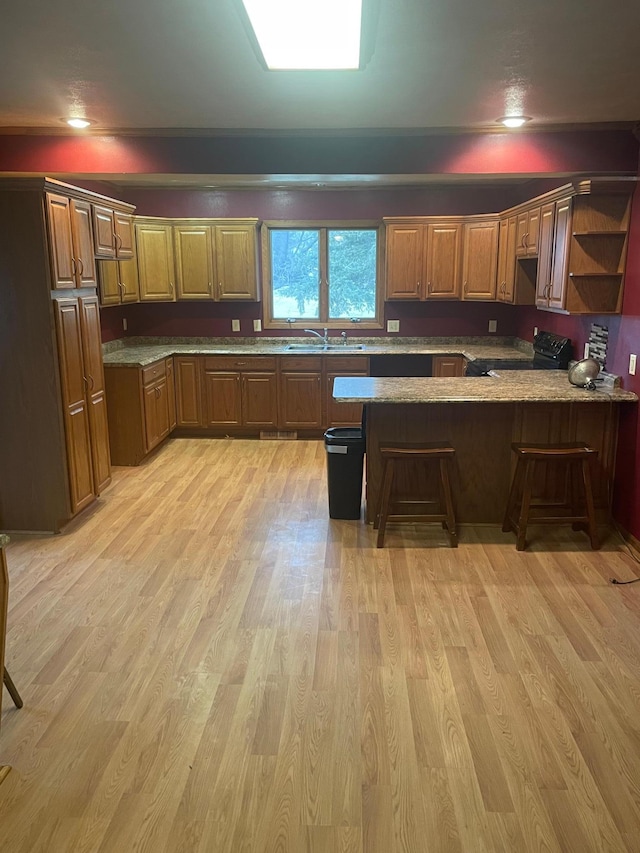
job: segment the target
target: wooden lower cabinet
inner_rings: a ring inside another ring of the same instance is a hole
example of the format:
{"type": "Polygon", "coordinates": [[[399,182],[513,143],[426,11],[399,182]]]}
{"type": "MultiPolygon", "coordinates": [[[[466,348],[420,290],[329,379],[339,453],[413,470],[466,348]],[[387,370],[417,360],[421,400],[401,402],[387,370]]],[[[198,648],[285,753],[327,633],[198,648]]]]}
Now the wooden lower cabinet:
{"type": "Polygon", "coordinates": [[[460,377],[465,375],[466,367],[466,359],[462,356],[434,356],[432,359],[432,376],[437,377],[460,377]]]}
{"type": "Polygon", "coordinates": [[[284,429],[319,429],[323,427],[322,359],[317,356],[303,356],[301,357],[284,357],[280,359],[279,395],[280,401],[279,426],[284,429]]]}
{"type": "Polygon", "coordinates": [[[175,377],[175,388],[176,422],[178,427],[202,427],[201,362],[204,360],[200,357],[174,357],[175,377]]]}
{"type": "Polygon", "coordinates": [[[167,381],[166,375],[144,389],[144,412],[146,448],[148,453],[160,444],[163,439],[167,437],[170,431],[169,418],[169,403],[167,381]]]}
{"type": "Polygon", "coordinates": [[[174,361],[172,357],[166,359],[165,365],[167,384],[167,398],[169,422],[169,432],[177,427],[177,416],[176,395],[175,382],[174,361]]]}
{"type": "Polygon", "coordinates": [[[242,408],[241,377],[239,372],[226,372],[205,370],[203,378],[204,396],[204,427],[229,426],[241,427],[242,423],[242,408]]]}
{"type": "Polygon", "coordinates": [[[241,373],[242,406],[243,426],[261,428],[276,428],[278,424],[278,409],[277,376],[275,372],[260,373],[241,373]]]}

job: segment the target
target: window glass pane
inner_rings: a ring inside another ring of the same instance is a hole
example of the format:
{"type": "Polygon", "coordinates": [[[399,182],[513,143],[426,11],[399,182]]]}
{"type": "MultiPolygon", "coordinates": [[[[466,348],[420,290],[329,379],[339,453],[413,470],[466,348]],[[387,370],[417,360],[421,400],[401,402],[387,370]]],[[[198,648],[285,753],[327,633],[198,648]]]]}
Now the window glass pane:
{"type": "Polygon", "coordinates": [[[359,230],[339,230],[329,229],[328,236],[329,317],[333,319],[357,317],[362,318],[374,318],[376,313],[377,229],[359,230]]]}
{"type": "Polygon", "coordinates": [[[271,237],[271,262],[274,318],[296,318],[319,319],[319,234],[317,230],[300,229],[294,230],[272,229],[270,233],[271,237]]]}

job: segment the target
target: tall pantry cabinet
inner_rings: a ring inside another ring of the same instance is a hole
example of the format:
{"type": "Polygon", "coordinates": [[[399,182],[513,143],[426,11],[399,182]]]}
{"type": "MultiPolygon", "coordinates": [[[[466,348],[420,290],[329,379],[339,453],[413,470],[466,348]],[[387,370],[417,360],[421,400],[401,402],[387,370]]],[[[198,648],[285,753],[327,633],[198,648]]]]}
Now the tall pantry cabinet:
{"type": "Polygon", "coordinates": [[[0,181],[0,530],[56,531],[91,503],[110,482],[111,474],[95,267],[102,250],[95,245],[91,211],[95,207],[114,210],[114,219],[131,220],[132,206],[45,178],[0,181]]]}

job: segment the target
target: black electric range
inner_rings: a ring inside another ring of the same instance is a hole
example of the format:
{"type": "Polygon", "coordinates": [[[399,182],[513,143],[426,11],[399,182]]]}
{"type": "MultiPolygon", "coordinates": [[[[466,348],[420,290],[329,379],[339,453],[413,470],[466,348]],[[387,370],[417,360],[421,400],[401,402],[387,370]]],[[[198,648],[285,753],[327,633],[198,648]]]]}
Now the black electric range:
{"type": "Polygon", "coordinates": [[[547,332],[539,332],[534,338],[534,354],[532,359],[528,360],[494,359],[478,359],[467,363],[466,376],[486,376],[493,370],[527,370],[560,369],[566,370],[573,357],[573,347],[570,339],[547,332]]]}

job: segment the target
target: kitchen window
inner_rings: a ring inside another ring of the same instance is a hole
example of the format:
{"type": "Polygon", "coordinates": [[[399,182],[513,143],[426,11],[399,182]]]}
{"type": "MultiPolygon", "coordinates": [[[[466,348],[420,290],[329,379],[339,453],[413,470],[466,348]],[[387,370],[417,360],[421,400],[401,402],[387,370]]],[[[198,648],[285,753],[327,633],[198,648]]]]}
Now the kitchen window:
{"type": "Polygon", "coordinates": [[[351,326],[381,328],[380,265],[380,244],[379,225],[371,223],[265,223],[262,236],[264,287],[264,319],[266,328],[290,328],[294,324],[309,327],[347,328],[351,326]]]}

